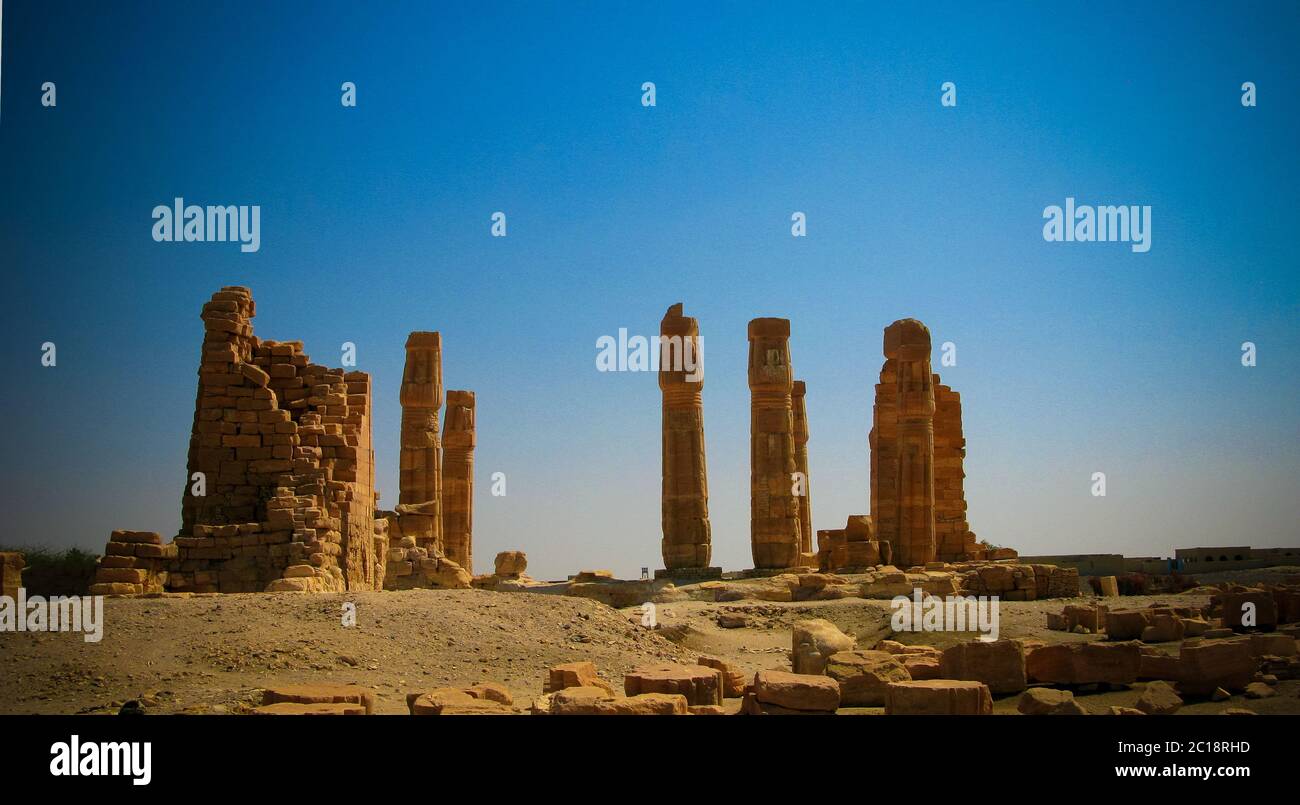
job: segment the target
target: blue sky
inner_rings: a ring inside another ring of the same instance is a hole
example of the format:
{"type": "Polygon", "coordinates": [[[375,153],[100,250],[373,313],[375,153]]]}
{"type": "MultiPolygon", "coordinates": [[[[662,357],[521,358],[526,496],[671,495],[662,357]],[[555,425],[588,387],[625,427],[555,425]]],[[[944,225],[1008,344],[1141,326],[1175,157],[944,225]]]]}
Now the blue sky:
{"type": "Polygon", "coordinates": [[[376,461],[385,504],[395,504],[402,343],[411,329],[443,332],[445,386],[477,391],[479,435],[474,547],[480,572],[498,550],[524,549],[538,577],[603,566],[624,575],[659,566],[659,394],[654,375],[595,371],[596,340],[621,328],[650,335],[672,302],[699,318],[708,360],[704,398],[715,564],[749,567],[746,321],[759,315],[791,318],[793,366],[809,388],[811,490],[815,529],[869,510],[867,435],[885,325],[911,315],[957,346],[957,367],[936,370],[964,396],[969,517],[978,536],[1031,553],[1170,554],[1175,546],[1300,544],[1300,343],[1296,232],[1300,9],[1294,4],[1040,4],[655,4],[386,4],[378,10],[351,4],[90,4],[4,2],[0,118],[0,260],[12,304],[0,320],[6,375],[5,541],[100,548],[113,527],[176,532],[205,299],[223,284],[249,285],[258,304],[257,335],[302,340],[316,361],[337,366],[342,342],[357,344],[359,368],[374,375],[376,461]],[[261,251],[244,255],[235,244],[154,243],[150,211],[179,195],[196,204],[261,204],[261,251]],[[1082,203],[1152,205],[1152,251],[1134,255],[1125,244],[1044,242],[1041,210],[1070,196],[1082,203]],[[507,212],[509,237],[490,238],[490,214],[507,212]],[[790,214],[807,213],[808,237],[790,237],[790,214]],[[488,495],[490,472],[506,472],[507,496],[488,495]],[[340,106],[341,82],[356,82],[358,107],[340,106]],[[1258,344],[1258,366],[1241,367],[1240,343],[1258,344]],[[40,367],[43,341],[57,343],[58,367],[40,367]],[[1107,497],[1090,496],[1093,471],[1108,473],[1107,497]],[[56,82],[58,107],[40,106],[42,82],[56,82]],[[1258,107],[1240,105],[1242,82],[1257,83],[1258,107]],[[640,106],[642,82],[657,83],[657,107],[640,106]],[[939,105],[942,82],[957,84],[958,106],[939,105]]]}

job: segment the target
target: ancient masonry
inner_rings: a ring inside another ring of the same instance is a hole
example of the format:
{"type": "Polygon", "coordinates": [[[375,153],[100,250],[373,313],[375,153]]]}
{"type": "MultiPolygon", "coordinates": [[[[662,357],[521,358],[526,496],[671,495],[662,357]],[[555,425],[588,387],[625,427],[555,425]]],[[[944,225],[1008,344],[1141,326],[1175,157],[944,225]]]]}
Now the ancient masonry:
{"type": "Polygon", "coordinates": [[[928,329],[916,319],[902,319],[886,328],[884,336],[885,363],[876,390],[876,398],[873,458],[879,453],[873,476],[872,515],[878,539],[890,541],[897,561],[906,566],[922,565],[936,559],[934,512],[934,389],[930,364],[931,342],[928,329]]]}
{"type": "Polygon", "coordinates": [[[703,378],[697,319],[683,315],[683,304],[677,303],[669,308],[661,321],[661,355],[658,377],[662,395],[662,497],[661,504],[662,538],[661,547],[664,569],[656,571],[656,578],[716,578],[721,576],[721,568],[710,567],[711,543],[702,402],[703,378]]]}
{"type": "Polygon", "coordinates": [[[793,378],[789,348],[790,324],[788,319],[758,318],[748,324],[749,353],[748,376],[751,393],[751,546],[756,570],[793,568],[799,564],[802,543],[800,531],[800,498],[794,494],[793,475],[796,470],[793,405],[793,378]]]}
{"type": "Polygon", "coordinates": [[[819,568],[842,572],[863,571],[878,563],[915,567],[934,562],[964,562],[1015,558],[1015,551],[990,548],[979,543],[967,523],[964,484],[965,439],[962,432],[960,395],[941,383],[938,375],[930,370],[931,339],[927,327],[915,319],[902,319],[884,329],[884,362],[877,385],[870,438],[871,516],[851,515],[844,529],[818,530],[819,568]]]}
{"type": "Polygon", "coordinates": [[[441,448],[439,438],[439,411],[443,402],[440,334],[435,332],[412,332],[406,343],[406,359],[400,394],[401,408],[399,499],[398,512],[402,517],[402,534],[415,537],[416,545],[432,552],[441,549],[441,497],[442,491],[441,448]]]}
{"type": "Polygon", "coordinates": [[[809,430],[806,409],[806,386],[804,380],[793,381],[792,394],[796,470],[799,474],[802,494],[799,503],[800,527],[800,556],[798,562],[799,566],[815,566],[816,560],[812,545],[812,534],[810,483],[808,452],[809,430]]]}
{"type": "MultiPolygon", "coordinates": [[[[439,436],[439,410],[443,401],[440,333],[434,332],[412,332],[406,343],[406,359],[400,393],[402,412],[400,439],[399,503],[395,511],[378,513],[387,523],[388,546],[384,589],[408,589],[420,587],[468,587],[472,581],[469,569],[450,557],[444,535],[444,458],[439,436]]],[[[451,464],[463,483],[454,488],[457,509],[449,522],[457,528],[455,549],[468,564],[470,557],[470,504],[472,500],[473,395],[467,392],[452,392],[458,395],[448,416],[456,418],[456,429],[468,428],[468,437],[456,435],[457,448],[451,464]]]]}
{"type": "Polygon", "coordinates": [[[238,592],[291,590],[332,591],[378,588],[382,581],[382,540],[376,545],[369,375],[313,364],[297,342],[262,341],[252,334],[255,306],[247,287],[227,287],[212,296],[201,314],[205,330],[180,532],[171,544],[150,532],[114,531],[91,590],[95,594],[126,594],[163,591],[238,592]]]}
{"type": "Polygon", "coordinates": [[[442,531],[446,556],[472,575],[472,513],[473,491],[473,454],[476,440],[475,427],[475,395],[472,391],[450,390],[447,394],[447,402],[442,443],[443,456],[442,475],[442,531]]]}

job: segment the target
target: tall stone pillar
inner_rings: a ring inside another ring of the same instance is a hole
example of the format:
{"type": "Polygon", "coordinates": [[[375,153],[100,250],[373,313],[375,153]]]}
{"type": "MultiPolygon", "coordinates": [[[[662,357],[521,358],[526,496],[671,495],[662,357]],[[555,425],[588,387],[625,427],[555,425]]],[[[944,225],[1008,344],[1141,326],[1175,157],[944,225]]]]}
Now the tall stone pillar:
{"type": "Polygon", "coordinates": [[[816,558],[812,542],[813,533],[811,517],[810,477],[808,467],[808,452],[809,430],[805,402],[806,386],[804,381],[797,380],[793,382],[792,393],[793,417],[796,471],[801,474],[802,497],[799,503],[800,527],[800,566],[816,566],[816,558]]]}
{"type": "Polygon", "coordinates": [[[443,458],[442,481],[442,534],[445,556],[472,574],[473,453],[476,442],[475,419],[475,394],[470,391],[448,390],[447,403],[442,443],[443,458]]]}
{"type": "Polygon", "coordinates": [[[885,329],[884,348],[886,358],[895,362],[897,385],[896,401],[898,463],[897,486],[897,525],[898,541],[894,544],[895,555],[904,567],[924,564],[936,559],[934,472],[934,430],[935,398],[931,368],[931,341],[928,329],[916,319],[902,319],[885,329]]]}
{"type": "Polygon", "coordinates": [[[683,316],[683,304],[677,303],[669,308],[660,323],[661,344],[658,379],[662,394],[662,555],[665,569],[656,572],[656,577],[712,577],[721,575],[721,568],[711,568],[711,532],[708,514],[708,492],[702,406],[703,371],[697,319],[683,316]]]}
{"type": "Polygon", "coordinates": [[[788,319],[761,318],[750,321],[748,328],[749,351],[748,376],[751,393],[751,546],[756,570],[797,567],[801,550],[799,499],[793,492],[793,475],[796,471],[792,392],[793,380],[789,348],[790,324],[788,319]]]}
{"type": "Polygon", "coordinates": [[[403,534],[414,537],[417,545],[434,553],[441,553],[441,465],[438,412],[443,400],[440,333],[435,332],[412,332],[406,343],[406,360],[400,394],[402,413],[400,445],[399,502],[396,511],[400,514],[403,534]]]}

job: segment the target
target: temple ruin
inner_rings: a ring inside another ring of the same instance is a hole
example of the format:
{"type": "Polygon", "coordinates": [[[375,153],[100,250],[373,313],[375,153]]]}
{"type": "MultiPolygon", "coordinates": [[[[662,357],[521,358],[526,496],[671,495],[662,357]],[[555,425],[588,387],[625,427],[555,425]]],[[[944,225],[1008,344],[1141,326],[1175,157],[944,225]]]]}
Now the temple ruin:
{"type": "Polygon", "coordinates": [[[793,378],[789,349],[790,323],[788,319],[760,318],[748,322],[749,351],[748,377],[751,394],[751,546],[755,570],[779,570],[798,566],[802,544],[800,532],[800,498],[794,494],[794,474],[797,469],[794,433],[793,378]]]}
{"type": "Polygon", "coordinates": [[[708,511],[708,492],[702,405],[703,379],[698,320],[683,315],[683,304],[677,303],[669,308],[660,323],[661,351],[658,380],[662,395],[662,533],[661,550],[665,568],[656,571],[656,577],[712,578],[721,577],[721,568],[711,567],[711,535],[708,511]]]}
{"type": "Polygon", "coordinates": [[[368,374],[313,364],[298,341],[263,341],[253,334],[254,303],[248,288],[233,286],[220,289],[203,307],[204,334],[180,532],[171,544],[150,532],[114,531],[91,592],[121,594],[163,591],[240,592],[289,590],[328,591],[377,588],[382,582],[382,554],[376,553],[370,379],[368,374]]]}
{"type": "Polygon", "coordinates": [[[475,394],[471,391],[453,390],[447,392],[446,408],[442,444],[442,532],[447,558],[473,575],[472,560],[473,455],[476,442],[475,423],[475,394]]]}

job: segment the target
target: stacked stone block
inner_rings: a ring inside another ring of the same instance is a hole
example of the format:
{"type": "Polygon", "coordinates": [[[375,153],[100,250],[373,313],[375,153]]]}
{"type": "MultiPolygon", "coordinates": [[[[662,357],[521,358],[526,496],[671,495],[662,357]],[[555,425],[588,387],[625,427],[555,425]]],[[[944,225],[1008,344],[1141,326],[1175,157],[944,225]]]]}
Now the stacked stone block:
{"type": "Polygon", "coordinates": [[[163,544],[162,536],[155,532],[116,530],[111,533],[104,556],[100,558],[89,592],[93,595],[136,595],[164,592],[169,579],[168,569],[179,555],[176,544],[163,544]]]}
{"type": "MultiPolygon", "coordinates": [[[[373,516],[374,490],[369,375],[313,364],[298,342],[263,341],[253,335],[254,302],[248,289],[231,285],[214,294],[201,313],[205,329],[180,531],[156,571],[167,590],[203,592],[250,592],[268,590],[333,591],[376,588],[378,576],[373,516]]],[[[152,550],[148,541],[133,543],[132,556],[152,550]]],[[[107,555],[124,555],[114,539],[107,555]]]]}
{"type": "Polygon", "coordinates": [[[970,531],[966,512],[967,506],[964,495],[964,472],[965,442],[962,426],[960,394],[940,382],[937,372],[933,377],[935,404],[934,427],[934,506],[936,553],[937,561],[961,561],[975,556],[979,549],[975,534],[970,531]]]}

